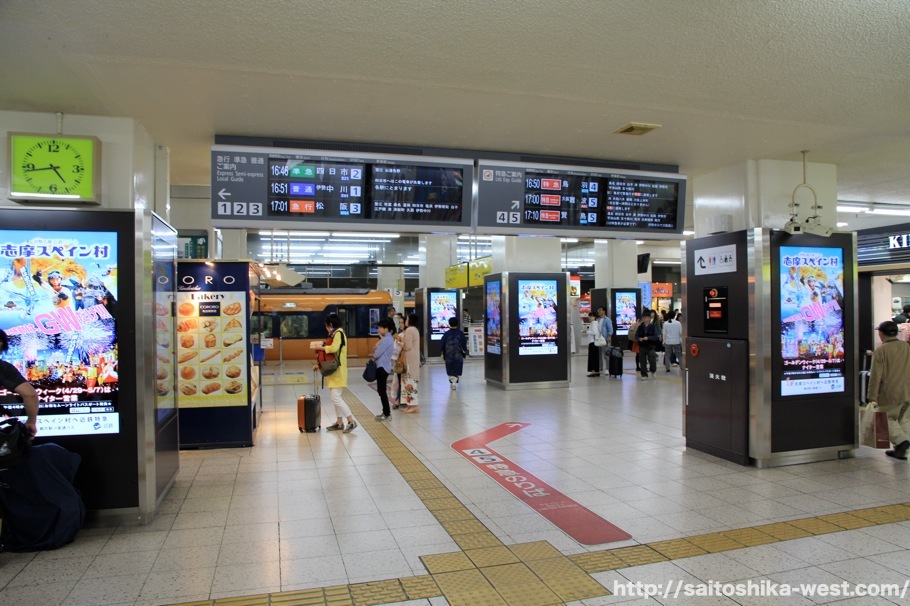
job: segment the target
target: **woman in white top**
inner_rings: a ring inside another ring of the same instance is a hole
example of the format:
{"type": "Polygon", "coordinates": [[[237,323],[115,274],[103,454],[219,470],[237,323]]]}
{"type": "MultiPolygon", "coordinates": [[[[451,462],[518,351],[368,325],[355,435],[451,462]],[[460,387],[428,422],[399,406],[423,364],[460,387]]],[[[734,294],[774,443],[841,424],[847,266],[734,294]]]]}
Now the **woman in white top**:
{"type": "Polygon", "coordinates": [[[416,314],[409,314],[406,319],[406,328],[402,334],[402,353],[405,357],[407,365],[407,371],[403,381],[402,398],[407,404],[403,411],[407,413],[419,413],[418,388],[420,377],[420,336],[417,328],[418,318],[416,314]]]}
{"type": "Polygon", "coordinates": [[[594,377],[600,376],[600,348],[594,343],[596,336],[600,334],[600,326],[596,315],[593,311],[588,314],[589,320],[585,333],[585,339],[588,345],[587,377],[594,377]]]}

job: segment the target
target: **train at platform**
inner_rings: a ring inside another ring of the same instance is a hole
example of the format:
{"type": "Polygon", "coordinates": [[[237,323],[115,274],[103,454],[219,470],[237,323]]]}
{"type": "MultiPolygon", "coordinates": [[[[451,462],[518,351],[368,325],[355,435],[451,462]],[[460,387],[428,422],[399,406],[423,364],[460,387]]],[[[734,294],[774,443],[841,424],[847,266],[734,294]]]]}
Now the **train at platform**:
{"type": "Polygon", "coordinates": [[[255,342],[257,335],[264,348],[264,356],[266,361],[315,359],[315,351],[310,348],[310,342],[326,339],[325,317],[333,313],[339,316],[348,341],[348,357],[353,358],[367,358],[378,341],[378,321],[386,316],[393,305],[392,295],[385,291],[361,289],[314,289],[270,288],[262,291],[252,315],[251,331],[255,342]]]}

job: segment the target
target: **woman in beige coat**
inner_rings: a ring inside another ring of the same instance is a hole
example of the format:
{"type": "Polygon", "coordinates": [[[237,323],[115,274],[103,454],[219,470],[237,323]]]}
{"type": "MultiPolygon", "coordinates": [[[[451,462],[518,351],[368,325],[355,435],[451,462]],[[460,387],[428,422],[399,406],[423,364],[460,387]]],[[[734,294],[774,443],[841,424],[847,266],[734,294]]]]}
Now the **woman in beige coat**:
{"type": "Polygon", "coordinates": [[[420,335],[417,327],[418,319],[417,314],[409,314],[406,320],[406,328],[402,334],[402,354],[406,357],[407,371],[403,380],[402,399],[408,404],[402,412],[409,413],[419,413],[418,388],[420,377],[420,335]]]}

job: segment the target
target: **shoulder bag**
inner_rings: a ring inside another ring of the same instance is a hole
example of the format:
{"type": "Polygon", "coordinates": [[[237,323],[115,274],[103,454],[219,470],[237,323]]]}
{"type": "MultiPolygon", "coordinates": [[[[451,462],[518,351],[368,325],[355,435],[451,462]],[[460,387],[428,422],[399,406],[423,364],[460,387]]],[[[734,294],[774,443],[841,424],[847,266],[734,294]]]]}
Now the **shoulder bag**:
{"type": "MultiPolygon", "coordinates": [[[[341,365],[340,356],[341,350],[345,345],[344,335],[342,331],[341,336],[342,344],[338,351],[338,355],[329,353],[322,350],[317,354],[317,359],[319,371],[323,377],[328,376],[336,372],[341,365]]],[[[324,343],[326,345],[332,345],[333,341],[333,336],[329,336],[324,343]]]]}

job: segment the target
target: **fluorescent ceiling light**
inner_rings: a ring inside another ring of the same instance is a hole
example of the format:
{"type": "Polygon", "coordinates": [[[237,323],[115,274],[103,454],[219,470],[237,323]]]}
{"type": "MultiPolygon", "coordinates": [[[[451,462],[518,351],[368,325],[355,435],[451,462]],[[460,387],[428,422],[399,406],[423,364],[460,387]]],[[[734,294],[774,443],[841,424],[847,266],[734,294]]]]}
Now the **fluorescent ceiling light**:
{"type": "Polygon", "coordinates": [[[286,237],[287,236],[298,236],[321,237],[329,237],[331,232],[321,232],[299,231],[281,231],[277,230],[273,231],[269,230],[269,231],[264,230],[257,232],[261,235],[270,235],[286,237]]]}
{"type": "Polygon", "coordinates": [[[333,232],[331,236],[338,237],[342,237],[362,238],[366,237],[387,238],[399,238],[400,234],[385,233],[357,232],[333,232]]]}
{"type": "Polygon", "coordinates": [[[854,213],[869,212],[869,208],[865,206],[855,205],[837,205],[836,208],[837,212],[854,213]]]}
{"type": "Polygon", "coordinates": [[[644,243],[644,241],[638,240],[636,241],[636,245],[643,245],[644,243]]]}
{"type": "Polygon", "coordinates": [[[695,231],[688,230],[684,230],[683,233],[684,236],[693,236],[695,235],[695,231]]]}
{"type": "Polygon", "coordinates": [[[382,243],[389,243],[392,241],[389,239],[352,239],[334,238],[334,237],[328,242],[332,243],[336,242],[353,243],[377,244],[382,243]]]}
{"type": "Polygon", "coordinates": [[[566,243],[576,243],[578,242],[578,238],[560,238],[561,242],[566,243]]]}
{"type": "Polygon", "coordinates": [[[463,234],[458,236],[458,240],[482,240],[491,241],[494,236],[478,235],[463,234]]]}
{"type": "MultiPolygon", "coordinates": [[[[322,249],[322,247],[317,245],[292,245],[290,246],[279,244],[275,247],[275,253],[288,250],[295,251],[318,251],[322,249]]],[[[262,244],[259,249],[263,252],[271,252],[272,247],[265,244],[262,244]]]]}
{"type": "Polygon", "coordinates": [[[655,260],[651,263],[657,265],[681,265],[681,261],[667,260],[655,260]]]}
{"type": "Polygon", "coordinates": [[[836,225],[838,227],[847,227],[849,223],[845,222],[837,222],[836,225]]]}
{"type": "Polygon", "coordinates": [[[366,259],[370,258],[370,255],[365,253],[363,254],[344,252],[322,252],[320,256],[329,257],[336,257],[353,258],[366,259]]]}
{"type": "Polygon", "coordinates": [[[893,209],[878,207],[871,210],[871,214],[887,216],[910,216],[910,209],[893,209]]]}

